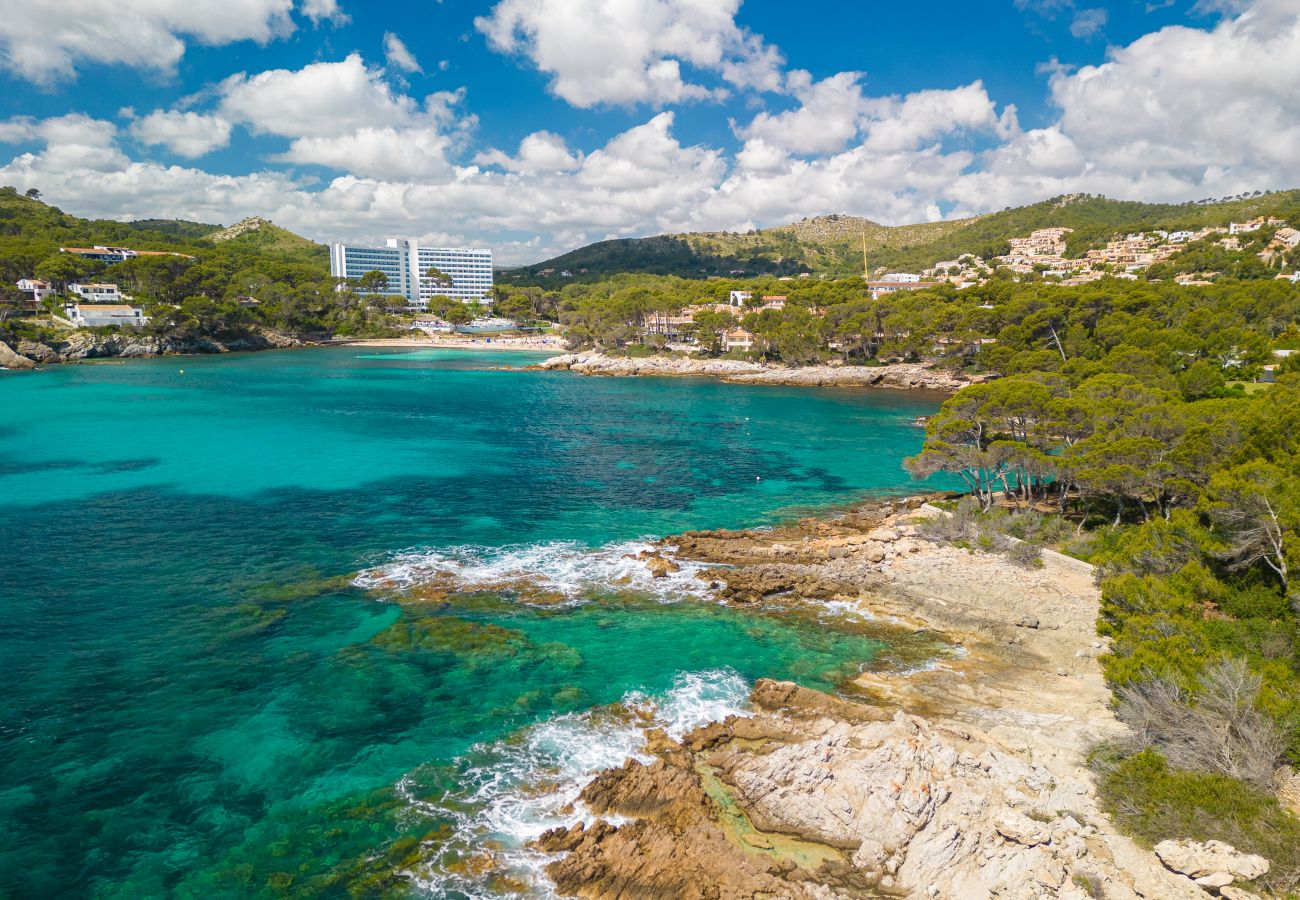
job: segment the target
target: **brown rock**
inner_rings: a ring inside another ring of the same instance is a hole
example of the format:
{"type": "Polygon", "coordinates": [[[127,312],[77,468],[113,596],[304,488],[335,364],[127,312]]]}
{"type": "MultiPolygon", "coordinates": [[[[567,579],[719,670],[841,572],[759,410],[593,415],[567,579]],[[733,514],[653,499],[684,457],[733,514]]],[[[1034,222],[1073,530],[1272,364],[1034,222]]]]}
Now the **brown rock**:
{"type": "Polygon", "coordinates": [[[789,682],[759,679],[751,692],[750,701],[756,707],[768,712],[781,712],[797,718],[834,718],[848,722],[887,721],[892,717],[890,713],[874,707],[845,700],[789,682]]]}

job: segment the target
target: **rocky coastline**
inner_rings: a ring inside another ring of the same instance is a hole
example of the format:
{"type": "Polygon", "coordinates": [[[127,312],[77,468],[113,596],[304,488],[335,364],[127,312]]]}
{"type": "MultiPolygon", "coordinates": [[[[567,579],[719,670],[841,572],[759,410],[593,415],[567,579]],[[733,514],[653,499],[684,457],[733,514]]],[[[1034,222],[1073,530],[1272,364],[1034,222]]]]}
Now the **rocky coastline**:
{"type": "Polygon", "coordinates": [[[1269,864],[1226,847],[1167,841],[1151,852],[1117,832],[1100,808],[1085,756],[1092,746],[1121,732],[1096,658],[1106,649],[1095,630],[1099,598],[1090,565],[1047,553],[1040,568],[1026,570],[1003,557],[959,549],[926,539],[920,520],[943,513],[915,498],[768,530],[689,533],[667,540],[646,558],[665,573],[689,561],[723,565],[706,573],[722,601],[747,607],[794,596],[941,633],[963,652],[921,671],[867,672],[834,697],[787,683],[760,681],[751,693],[752,715],[730,717],[673,740],[662,734],[648,734],[653,762],[630,761],[595,778],[580,794],[589,820],[542,835],[536,849],[555,855],[546,870],[561,895],[588,898],[831,898],[890,897],[1202,900],[1213,895],[1237,900],[1257,896],[1232,883],[1256,878],[1269,864]]]}
{"type": "Polygon", "coordinates": [[[0,342],[0,367],[11,369],[30,369],[42,365],[73,363],[94,359],[115,358],[133,359],[172,355],[194,355],[290,348],[308,346],[309,342],[264,328],[227,338],[174,338],[126,333],[97,333],[86,331],[70,331],[64,340],[42,342],[26,340],[16,342],[13,346],[0,342]]]}
{"type": "Polygon", "coordinates": [[[895,363],[876,367],[829,365],[794,367],[736,360],[659,356],[635,358],[616,357],[590,351],[555,356],[534,367],[543,370],[568,370],[587,375],[626,377],[645,376],[670,377],[715,377],[732,383],[837,387],[872,387],[911,390],[931,390],[951,393],[969,385],[987,380],[982,376],[970,376],[933,367],[925,363],[895,363]]]}

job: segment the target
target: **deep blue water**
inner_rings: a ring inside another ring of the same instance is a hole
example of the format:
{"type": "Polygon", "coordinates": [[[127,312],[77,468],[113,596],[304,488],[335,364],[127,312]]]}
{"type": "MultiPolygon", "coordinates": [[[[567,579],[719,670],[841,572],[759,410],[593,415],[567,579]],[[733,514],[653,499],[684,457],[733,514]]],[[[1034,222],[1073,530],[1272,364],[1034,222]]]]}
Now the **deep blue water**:
{"type": "Polygon", "coordinates": [[[885,648],[877,631],[813,616],[734,612],[704,600],[682,600],[692,581],[613,588],[629,541],[693,528],[753,525],[863,494],[915,490],[899,464],[922,440],[911,420],[934,411],[938,399],[901,393],[737,386],[705,380],[609,379],[501,369],[530,361],[522,355],[341,349],[95,364],[0,375],[0,538],[5,572],[0,591],[0,896],[186,897],[404,895],[485,896],[543,892],[520,845],[563,804],[535,796],[541,780],[563,795],[595,769],[636,751],[639,732],[617,710],[653,701],[664,727],[680,729],[736,707],[753,678],[775,675],[830,689],[885,648]],[[466,592],[416,600],[354,586],[358,569],[407,575],[424,565],[460,571],[466,592]],[[524,602],[512,591],[479,589],[504,573],[529,572],[559,603],[524,602]]]}

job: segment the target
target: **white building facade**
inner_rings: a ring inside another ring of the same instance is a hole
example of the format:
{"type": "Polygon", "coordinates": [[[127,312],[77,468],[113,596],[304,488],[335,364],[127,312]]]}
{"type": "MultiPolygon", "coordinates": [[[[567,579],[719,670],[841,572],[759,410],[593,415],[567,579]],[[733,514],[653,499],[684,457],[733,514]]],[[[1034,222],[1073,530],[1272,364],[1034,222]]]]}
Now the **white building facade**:
{"type": "Polygon", "coordinates": [[[141,307],[122,304],[91,304],[69,303],[64,305],[63,319],[78,327],[103,327],[108,326],[131,327],[141,327],[149,323],[149,317],[145,316],[141,307]]]}
{"type": "Polygon", "coordinates": [[[486,303],[490,301],[493,284],[492,251],[487,249],[424,247],[413,239],[388,239],[385,247],[364,247],[330,243],[331,276],[357,280],[370,271],[381,271],[388,278],[387,286],[375,292],[383,295],[405,297],[411,307],[425,309],[434,296],[444,296],[466,303],[486,303]],[[441,281],[427,277],[431,268],[440,271],[445,279],[441,281]]]}
{"type": "Polygon", "coordinates": [[[124,298],[116,284],[106,283],[73,283],[68,285],[69,291],[89,302],[96,303],[120,303],[124,298]]]}

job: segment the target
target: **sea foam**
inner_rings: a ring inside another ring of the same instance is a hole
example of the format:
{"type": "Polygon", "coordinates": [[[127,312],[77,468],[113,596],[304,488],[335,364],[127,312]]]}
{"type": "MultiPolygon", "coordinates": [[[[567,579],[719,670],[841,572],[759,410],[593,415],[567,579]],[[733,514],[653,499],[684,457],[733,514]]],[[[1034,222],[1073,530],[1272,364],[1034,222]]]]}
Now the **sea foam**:
{"type": "Polygon", "coordinates": [[[509,589],[524,586],[537,590],[557,593],[574,602],[614,589],[633,590],[667,601],[685,597],[704,598],[711,594],[707,581],[696,576],[713,566],[703,563],[673,559],[679,569],[661,578],[653,577],[645,561],[628,557],[658,549],[648,542],[620,542],[594,549],[575,542],[548,542],[490,547],[475,545],[402,551],[381,565],[360,572],[352,583],[366,590],[407,590],[418,585],[445,583],[449,589],[463,591],[509,589]]]}
{"type": "Polygon", "coordinates": [[[436,898],[489,898],[494,896],[489,874],[473,874],[446,864],[493,848],[493,874],[506,874],[529,885],[529,896],[554,897],[542,868],[555,857],[527,847],[546,830],[594,820],[577,800],[582,790],[600,771],[622,765],[630,757],[647,762],[645,729],[659,728],[675,739],[700,726],[733,715],[748,715],[747,698],[750,686],[737,672],[727,669],[678,674],[671,689],[656,697],[633,691],[625,696],[617,709],[605,708],[558,716],[539,723],[507,739],[474,748],[458,762],[460,790],[436,799],[421,799],[418,778],[406,777],[396,787],[413,812],[440,821],[451,819],[456,827],[453,839],[428,848],[428,862],[410,876],[423,893],[436,898]]]}

